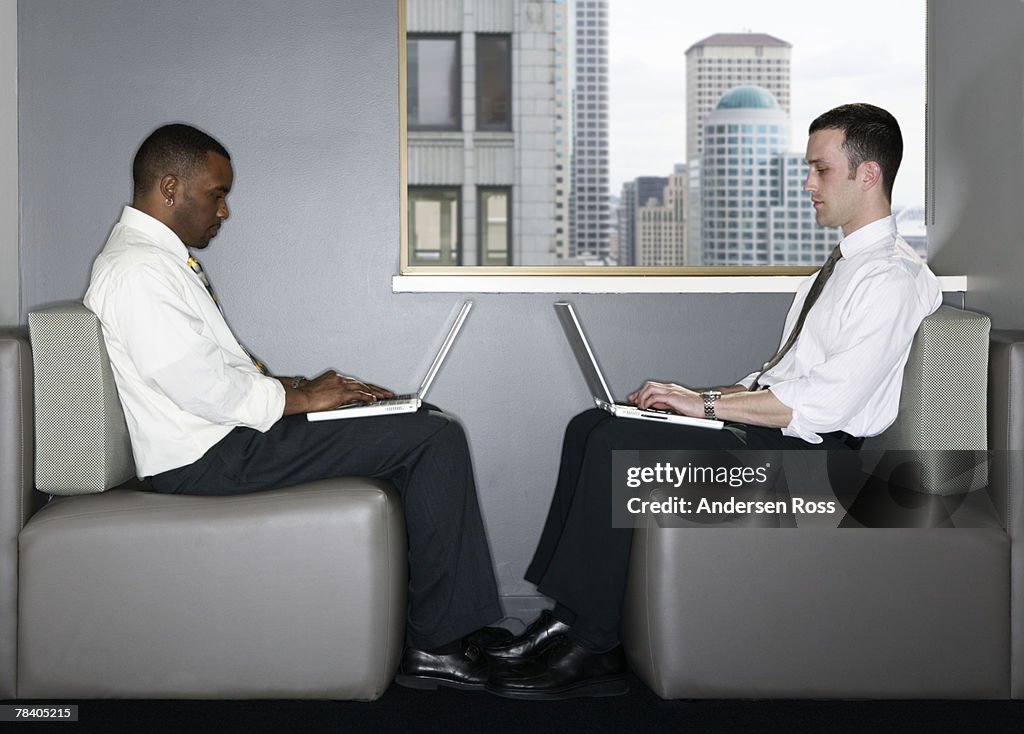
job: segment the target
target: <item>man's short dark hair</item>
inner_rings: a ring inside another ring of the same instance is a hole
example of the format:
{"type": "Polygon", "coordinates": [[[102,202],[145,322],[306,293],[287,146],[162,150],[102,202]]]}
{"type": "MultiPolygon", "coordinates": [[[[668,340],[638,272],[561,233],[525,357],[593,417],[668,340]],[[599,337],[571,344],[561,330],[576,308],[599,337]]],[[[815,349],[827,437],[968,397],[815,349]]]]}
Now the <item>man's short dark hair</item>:
{"type": "Polygon", "coordinates": [[[149,135],[139,148],[133,162],[134,195],[140,196],[150,190],[154,183],[165,175],[172,174],[187,180],[205,163],[207,152],[215,152],[230,161],[230,155],[224,146],[211,136],[187,124],[175,123],[159,127],[149,135]]]}
{"type": "Polygon", "coordinates": [[[891,203],[895,178],[902,160],[903,140],[898,122],[888,111],[866,103],[855,103],[839,106],[820,115],[810,124],[809,135],[821,130],[836,129],[844,132],[843,149],[847,155],[852,179],[857,166],[866,161],[876,161],[881,169],[884,194],[891,203]]]}

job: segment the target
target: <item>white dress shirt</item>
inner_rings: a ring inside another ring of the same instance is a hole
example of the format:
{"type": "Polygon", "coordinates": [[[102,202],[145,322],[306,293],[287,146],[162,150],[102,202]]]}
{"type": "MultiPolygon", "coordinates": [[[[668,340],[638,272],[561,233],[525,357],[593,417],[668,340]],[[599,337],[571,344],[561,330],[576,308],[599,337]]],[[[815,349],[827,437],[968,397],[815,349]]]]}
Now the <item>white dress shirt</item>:
{"type": "Polygon", "coordinates": [[[131,207],[127,206],[95,262],[84,304],[99,317],[131,438],[136,467],[141,478],[193,463],[237,425],[266,431],[283,415],[285,392],[279,380],[261,374],[232,333],[208,291],[187,264],[188,250],[178,237],[163,223],[131,207]]]}
{"type": "MultiPolygon", "coordinates": [[[[898,412],[903,372],[914,336],[923,318],[940,307],[942,296],[938,280],[898,233],[891,215],[862,227],[840,242],[842,256],[818,299],[809,311],[801,334],[782,360],[761,378],[760,384],[769,386],[776,398],[792,410],[792,419],[782,433],[814,443],[822,442],[819,434],[842,430],[857,437],[877,436],[893,423],[898,412]]],[[[786,319],[782,342],[787,338],[796,321],[815,275],[811,275],[800,285],[786,319]]],[[[754,372],[739,383],[749,387],[758,373],[754,372]]]]}

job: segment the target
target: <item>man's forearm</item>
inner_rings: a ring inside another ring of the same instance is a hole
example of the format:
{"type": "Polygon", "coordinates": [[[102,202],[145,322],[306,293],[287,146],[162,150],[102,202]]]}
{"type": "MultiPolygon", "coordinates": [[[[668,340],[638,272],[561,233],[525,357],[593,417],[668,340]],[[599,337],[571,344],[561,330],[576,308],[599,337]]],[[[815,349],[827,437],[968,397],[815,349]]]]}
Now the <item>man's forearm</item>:
{"type": "Polygon", "coordinates": [[[714,388],[709,388],[718,391],[725,395],[741,392],[746,392],[747,388],[742,385],[737,385],[736,384],[732,385],[722,386],[714,388]]]}
{"type": "Polygon", "coordinates": [[[792,410],[776,398],[770,389],[750,392],[741,386],[731,386],[733,389],[727,393],[723,388],[723,396],[716,401],[715,414],[719,419],[754,425],[782,428],[788,425],[792,420],[792,410]]]}

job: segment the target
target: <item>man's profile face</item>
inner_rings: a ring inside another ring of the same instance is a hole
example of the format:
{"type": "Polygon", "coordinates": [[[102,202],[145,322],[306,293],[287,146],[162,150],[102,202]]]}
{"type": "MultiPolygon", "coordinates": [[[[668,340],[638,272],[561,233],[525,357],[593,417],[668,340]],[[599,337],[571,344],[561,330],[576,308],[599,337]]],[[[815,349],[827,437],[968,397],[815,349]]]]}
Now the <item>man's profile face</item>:
{"type": "Polygon", "coordinates": [[[855,178],[851,178],[848,158],[842,147],[846,134],[841,130],[826,129],[814,132],[809,137],[806,154],[809,170],[803,189],[809,193],[815,209],[817,223],[822,226],[847,228],[860,214],[862,207],[862,192],[855,178]]]}
{"type": "Polygon", "coordinates": [[[218,153],[207,152],[205,165],[199,168],[189,180],[181,180],[181,188],[172,217],[172,229],[187,246],[200,249],[205,248],[218,233],[221,223],[230,216],[226,199],[233,183],[233,171],[229,161],[218,153]]]}

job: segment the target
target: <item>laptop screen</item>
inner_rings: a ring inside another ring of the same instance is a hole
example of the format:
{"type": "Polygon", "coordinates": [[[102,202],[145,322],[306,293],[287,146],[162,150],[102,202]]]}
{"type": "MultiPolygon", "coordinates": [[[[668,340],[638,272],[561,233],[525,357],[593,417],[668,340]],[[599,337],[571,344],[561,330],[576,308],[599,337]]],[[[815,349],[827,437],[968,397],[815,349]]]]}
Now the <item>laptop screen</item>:
{"type": "Polygon", "coordinates": [[[585,336],[571,304],[563,302],[559,302],[554,304],[557,315],[593,397],[610,404],[614,402],[608,386],[599,368],[595,357],[585,336]]]}

